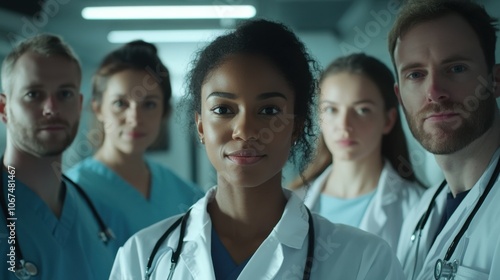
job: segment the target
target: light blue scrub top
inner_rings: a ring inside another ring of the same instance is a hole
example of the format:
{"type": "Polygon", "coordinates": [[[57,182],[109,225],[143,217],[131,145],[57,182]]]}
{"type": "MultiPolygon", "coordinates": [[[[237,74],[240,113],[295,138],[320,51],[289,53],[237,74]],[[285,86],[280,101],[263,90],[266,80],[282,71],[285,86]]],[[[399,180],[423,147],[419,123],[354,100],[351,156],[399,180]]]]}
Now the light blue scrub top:
{"type": "Polygon", "coordinates": [[[145,159],[151,173],[152,182],[149,199],[145,198],[141,193],[112,170],[96,159],[89,157],[70,169],[65,174],[82,187],[94,203],[105,224],[112,229],[116,237],[115,241],[111,243],[115,253],[133,234],[142,229],[166,218],[184,212],[204,194],[199,188],[181,179],[171,171],[158,163],[145,159]]]}
{"type": "Polygon", "coordinates": [[[347,199],[343,199],[323,194],[321,194],[318,201],[315,205],[313,210],[334,223],[340,223],[349,225],[358,228],[369,204],[375,194],[376,190],[371,192],[355,198],[347,199]]]}
{"type": "MultiPolygon", "coordinates": [[[[93,279],[108,279],[113,264],[114,256],[113,251],[98,238],[99,226],[89,207],[71,184],[66,182],[66,189],[61,216],[59,220],[42,200],[30,189],[17,180],[14,193],[15,199],[16,234],[24,259],[36,265],[39,274],[31,279],[49,279],[53,280],[66,279],[86,280],[93,279]]],[[[17,279],[14,274],[8,270],[8,255],[11,245],[7,243],[9,233],[4,214],[0,223],[0,279],[17,279]]],[[[8,200],[7,183],[7,173],[3,171],[3,184],[4,198],[8,200]]]]}

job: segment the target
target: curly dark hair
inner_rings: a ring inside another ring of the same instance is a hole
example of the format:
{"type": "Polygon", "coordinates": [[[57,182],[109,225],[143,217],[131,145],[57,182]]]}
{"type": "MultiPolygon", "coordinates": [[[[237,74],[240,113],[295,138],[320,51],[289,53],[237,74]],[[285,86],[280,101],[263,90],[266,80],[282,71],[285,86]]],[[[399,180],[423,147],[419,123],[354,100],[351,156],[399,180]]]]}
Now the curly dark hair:
{"type": "Polygon", "coordinates": [[[215,69],[222,64],[228,56],[236,54],[250,54],[264,57],[274,64],[283,75],[295,93],[294,115],[296,128],[302,128],[295,143],[290,152],[290,158],[302,173],[313,152],[313,139],[315,128],[313,120],[313,110],[317,95],[317,82],[316,77],[319,72],[319,66],[307,51],[305,46],[291,30],[283,24],[261,19],[259,20],[249,20],[242,23],[236,30],[218,37],[207,46],[199,51],[192,63],[192,67],[186,79],[187,91],[182,100],[182,106],[187,107],[187,111],[193,121],[190,127],[195,132],[195,124],[192,118],[194,112],[201,113],[201,89],[208,75],[215,69]]]}

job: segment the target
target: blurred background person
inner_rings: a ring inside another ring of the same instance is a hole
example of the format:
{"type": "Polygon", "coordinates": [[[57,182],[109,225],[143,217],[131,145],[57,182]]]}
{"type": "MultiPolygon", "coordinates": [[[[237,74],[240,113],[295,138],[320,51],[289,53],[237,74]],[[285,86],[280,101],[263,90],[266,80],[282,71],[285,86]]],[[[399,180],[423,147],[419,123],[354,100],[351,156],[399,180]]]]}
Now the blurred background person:
{"type": "Polygon", "coordinates": [[[351,225],[381,236],[396,250],[403,221],[406,214],[419,199],[424,189],[419,185],[408,157],[407,145],[398,113],[398,101],[393,91],[394,79],[389,69],[381,62],[375,58],[362,53],[358,53],[336,59],[326,69],[320,79],[319,120],[322,133],[318,142],[317,157],[307,169],[304,179],[310,187],[302,187],[302,178],[297,178],[289,187],[298,191],[299,195],[305,198],[306,205],[333,222],[351,225]]]}
{"type": "Polygon", "coordinates": [[[165,218],[183,212],[193,203],[203,196],[203,192],[195,186],[183,180],[166,167],[146,158],[145,153],[147,148],[153,144],[159,135],[160,127],[164,119],[169,117],[171,111],[170,100],[172,94],[168,70],[158,56],[156,46],[143,41],[133,41],[108,54],[101,63],[92,80],[92,107],[98,122],[98,128],[103,130],[103,141],[93,156],[87,158],[67,171],[67,175],[84,188],[92,200],[96,201],[98,211],[102,203],[114,210],[110,212],[100,212],[104,217],[105,222],[109,225],[116,235],[116,250],[133,234],[139,230],[165,218]]]}

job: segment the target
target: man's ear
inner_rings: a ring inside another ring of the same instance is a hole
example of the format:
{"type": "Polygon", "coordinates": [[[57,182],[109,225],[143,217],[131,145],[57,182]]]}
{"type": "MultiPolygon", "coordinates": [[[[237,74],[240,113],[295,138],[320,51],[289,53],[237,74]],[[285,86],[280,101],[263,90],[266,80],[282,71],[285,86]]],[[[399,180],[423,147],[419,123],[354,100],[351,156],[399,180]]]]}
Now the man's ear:
{"type": "Polygon", "coordinates": [[[195,112],[195,119],[197,130],[198,136],[201,142],[204,138],[203,125],[201,118],[201,115],[197,112],[195,112]]]}
{"type": "Polygon", "coordinates": [[[7,124],[8,119],[7,116],[7,108],[6,110],[7,96],[3,93],[1,93],[0,96],[0,116],[2,120],[3,123],[7,124]]]}
{"type": "Polygon", "coordinates": [[[384,135],[385,134],[391,133],[390,132],[394,126],[394,125],[396,122],[398,117],[398,113],[397,108],[394,107],[387,111],[386,116],[386,122],[383,131],[384,135]]]}
{"type": "Polygon", "coordinates": [[[399,103],[402,104],[401,99],[399,88],[399,87],[398,83],[395,83],[394,86],[394,92],[397,98],[399,103]]]}

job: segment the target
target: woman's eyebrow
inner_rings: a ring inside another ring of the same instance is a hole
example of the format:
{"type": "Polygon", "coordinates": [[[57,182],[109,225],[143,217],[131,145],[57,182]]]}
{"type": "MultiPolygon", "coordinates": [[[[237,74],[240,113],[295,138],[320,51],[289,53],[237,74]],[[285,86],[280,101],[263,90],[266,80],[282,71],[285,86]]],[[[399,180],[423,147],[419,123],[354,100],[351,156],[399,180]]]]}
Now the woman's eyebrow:
{"type": "Polygon", "coordinates": [[[237,98],[236,94],[225,92],[220,92],[216,91],[209,94],[206,99],[207,100],[212,97],[218,97],[230,99],[237,99],[237,98]]]}
{"type": "MultiPolygon", "coordinates": [[[[207,100],[212,97],[218,97],[230,99],[237,99],[238,97],[236,94],[227,92],[221,92],[217,91],[211,93],[207,96],[207,100]]],[[[266,92],[258,95],[257,100],[261,100],[278,97],[287,100],[287,97],[283,94],[279,92],[266,92]]]]}
{"type": "Polygon", "coordinates": [[[263,93],[258,96],[257,99],[262,100],[277,97],[282,98],[286,100],[287,100],[287,97],[283,94],[279,92],[265,92],[267,93],[263,93]]]}

